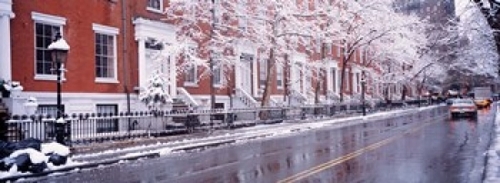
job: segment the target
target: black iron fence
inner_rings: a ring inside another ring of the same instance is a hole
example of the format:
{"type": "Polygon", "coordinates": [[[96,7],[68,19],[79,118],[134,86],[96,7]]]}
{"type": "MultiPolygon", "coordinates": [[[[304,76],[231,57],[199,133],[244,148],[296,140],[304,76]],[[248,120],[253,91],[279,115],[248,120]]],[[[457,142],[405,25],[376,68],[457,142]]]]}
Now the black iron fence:
{"type": "Polygon", "coordinates": [[[193,132],[203,130],[211,130],[224,128],[228,129],[255,125],[260,124],[279,123],[285,121],[293,121],[322,118],[337,118],[343,116],[356,115],[360,115],[364,106],[366,113],[396,109],[429,105],[427,101],[423,100],[421,101],[393,102],[389,103],[381,102],[362,105],[361,103],[340,104],[332,105],[316,105],[296,107],[281,107],[253,108],[222,110],[187,110],[155,111],[111,114],[106,113],[96,114],[73,114],[64,116],[64,130],[56,131],[57,121],[53,116],[44,115],[22,116],[13,116],[2,125],[2,129],[6,129],[0,136],[8,141],[17,141],[29,138],[35,138],[45,141],[51,141],[56,139],[56,132],[64,133],[66,144],[98,142],[143,137],[154,137],[193,132]]]}

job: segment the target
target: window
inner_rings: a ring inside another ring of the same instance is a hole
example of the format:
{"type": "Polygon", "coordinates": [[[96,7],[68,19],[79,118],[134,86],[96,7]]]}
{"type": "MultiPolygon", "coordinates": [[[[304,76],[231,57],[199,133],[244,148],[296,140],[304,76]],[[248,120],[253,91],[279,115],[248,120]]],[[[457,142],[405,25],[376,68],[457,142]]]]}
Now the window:
{"type": "MultiPolygon", "coordinates": [[[[39,105],[37,109],[36,113],[42,115],[48,115],[51,117],[52,117],[56,118],[58,110],[57,105],[39,105]]],[[[46,123],[44,124],[45,130],[45,134],[47,134],[47,137],[55,137],[55,128],[54,123],[46,123]]],[[[62,113],[64,114],[65,112],[65,108],[63,104],[61,107],[62,109],[62,113]]]]}
{"type": "Polygon", "coordinates": [[[188,53],[186,57],[186,62],[188,62],[188,65],[187,65],[185,74],[184,79],[185,84],[192,85],[196,85],[198,77],[197,65],[191,61],[191,57],[194,57],[196,53],[196,48],[194,47],[189,47],[188,53]]]}
{"type": "Polygon", "coordinates": [[[350,84],[349,79],[351,74],[350,73],[347,69],[345,72],[346,72],[343,79],[345,88],[345,91],[350,91],[350,84]]]}
{"type": "Polygon", "coordinates": [[[222,85],[223,83],[223,66],[221,62],[220,61],[221,54],[219,53],[214,56],[214,60],[215,64],[214,65],[214,69],[212,73],[214,76],[214,85],[222,85]]]}
{"type": "MultiPolygon", "coordinates": [[[[96,122],[96,132],[99,133],[114,132],[118,131],[118,119],[116,118],[111,118],[105,119],[107,118],[103,119],[98,119],[96,122]]],[[[100,104],[96,105],[96,111],[101,117],[105,115],[108,116],[116,115],[118,112],[118,105],[114,104],[100,104]]]]}
{"type": "Polygon", "coordinates": [[[269,60],[265,59],[262,59],[260,63],[259,64],[259,84],[261,89],[265,88],[267,77],[267,61],[269,60]]]}
{"type": "Polygon", "coordinates": [[[282,89],[284,86],[284,80],[283,82],[284,75],[283,70],[283,66],[279,64],[276,65],[276,69],[277,77],[276,75],[277,88],[282,89]]]}
{"type": "MultiPolygon", "coordinates": [[[[37,114],[46,115],[50,115],[52,117],[56,117],[58,109],[57,110],[57,105],[39,105],[37,109],[37,114]]],[[[64,105],[62,105],[62,113],[64,113],[64,105]]]]}
{"type": "Polygon", "coordinates": [[[337,91],[337,72],[336,68],[331,68],[331,77],[332,87],[332,91],[336,93],[337,91]]]}
{"type": "Polygon", "coordinates": [[[355,76],[356,74],[356,91],[358,94],[361,90],[360,87],[361,89],[360,78],[360,73],[356,73],[355,76]]]}
{"type": "Polygon", "coordinates": [[[194,64],[190,64],[187,68],[185,74],[185,82],[189,84],[196,84],[197,82],[197,66],[194,64]]]}
{"type": "Polygon", "coordinates": [[[214,73],[214,85],[222,85],[222,80],[223,82],[222,76],[223,78],[222,73],[223,73],[222,70],[222,66],[220,63],[218,64],[214,67],[213,75],[214,73]]]}
{"type": "Polygon", "coordinates": [[[56,80],[56,73],[54,69],[55,65],[52,64],[52,60],[50,52],[47,48],[53,41],[57,33],[61,33],[63,35],[62,29],[65,24],[66,20],[65,18],[61,17],[38,13],[36,12],[32,12],[32,19],[34,20],[35,30],[34,35],[35,33],[35,79],[56,80]]]}
{"type": "Polygon", "coordinates": [[[95,35],[95,66],[96,82],[118,83],[117,76],[117,68],[116,70],[117,65],[116,36],[118,33],[118,29],[116,28],[101,25],[93,24],[93,28],[95,32],[94,37],[95,35]]]}
{"type": "Polygon", "coordinates": [[[329,55],[332,51],[332,44],[330,43],[326,43],[325,45],[325,49],[324,52],[325,50],[325,55],[329,55]]]}
{"type": "Polygon", "coordinates": [[[219,10],[217,11],[215,11],[215,17],[214,22],[217,24],[221,23],[223,20],[223,11],[221,11],[222,7],[221,2],[220,4],[220,0],[215,0],[214,2],[215,10],[219,10]]]}
{"type": "Polygon", "coordinates": [[[47,47],[52,43],[54,39],[56,34],[61,31],[61,27],[48,24],[39,23],[35,23],[35,28],[36,44],[35,48],[36,52],[36,74],[49,75],[56,75],[53,64],[50,52],[47,47]]]}
{"type": "MultiPolygon", "coordinates": [[[[315,41],[316,43],[316,52],[320,53],[322,48],[323,48],[323,47],[322,43],[323,44],[321,40],[320,36],[317,36],[315,41]]],[[[325,53],[326,55],[326,52],[325,53]]]]}
{"type": "Polygon", "coordinates": [[[336,56],[340,58],[341,56],[342,58],[341,52],[342,54],[342,50],[343,50],[341,45],[338,45],[337,48],[337,55],[336,56]]]}
{"type": "Polygon", "coordinates": [[[240,16],[238,22],[238,26],[240,31],[245,32],[247,31],[248,23],[247,17],[245,16],[240,16]]]}
{"type": "Polygon", "coordinates": [[[304,89],[307,90],[303,92],[305,92],[310,90],[312,86],[312,72],[311,68],[304,68],[304,72],[305,76],[304,77],[305,80],[304,85],[304,89]]]}
{"type": "Polygon", "coordinates": [[[162,9],[163,5],[163,0],[148,0],[147,3],[147,10],[148,10],[156,12],[160,12],[161,14],[163,7],[162,9]]]}

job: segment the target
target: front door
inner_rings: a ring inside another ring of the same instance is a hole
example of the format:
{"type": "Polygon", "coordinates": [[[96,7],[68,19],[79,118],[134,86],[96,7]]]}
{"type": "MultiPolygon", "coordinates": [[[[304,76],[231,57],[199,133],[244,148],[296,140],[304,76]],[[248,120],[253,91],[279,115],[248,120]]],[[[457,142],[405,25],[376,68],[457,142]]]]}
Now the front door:
{"type": "Polygon", "coordinates": [[[240,78],[240,87],[249,94],[252,94],[252,74],[253,68],[252,70],[253,55],[246,54],[242,54],[240,58],[241,63],[240,64],[240,69],[241,73],[240,78]]]}
{"type": "Polygon", "coordinates": [[[156,74],[160,74],[165,82],[163,86],[164,90],[171,96],[176,96],[171,92],[173,92],[170,83],[175,82],[170,76],[171,66],[171,61],[169,57],[162,54],[163,46],[158,46],[162,44],[156,43],[147,41],[146,44],[145,54],[146,62],[146,72],[147,70],[146,76],[147,80],[146,85],[147,87],[151,81],[156,74]]]}

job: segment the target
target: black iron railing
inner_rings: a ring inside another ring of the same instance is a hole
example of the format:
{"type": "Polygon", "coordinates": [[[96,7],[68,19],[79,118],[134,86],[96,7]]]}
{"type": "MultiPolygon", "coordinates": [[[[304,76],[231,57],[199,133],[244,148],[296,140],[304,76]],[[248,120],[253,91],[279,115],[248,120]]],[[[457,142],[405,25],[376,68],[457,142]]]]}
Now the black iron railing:
{"type": "MultiPolygon", "coordinates": [[[[111,114],[80,114],[64,115],[65,132],[64,133],[67,144],[98,142],[113,140],[127,139],[141,137],[155,137],[200,131],[201,130],[212,130],[224,128],[235,128],[262,124],[277,123],[285,121],[292,121],[337,118],[344,116],[360,115],[364,106],[360,103],[352,103],[348,104],[324,105],[316,105],[296,107],[279,107],[257,108],[234,109],[226,110],[221,109],[213,110],[188,110],[154,111],[111,114]]],[[[13,115],[3,126],[8,130],[4,130],[2,136],[9,141],[17,141],[29,138],[35,138],[44,141],[53,141],[56,137],[56,119],[52,116],[37,115],[33,116],[17,116],[13,115]]],[[[368,113],[373,112],[411,107],[424,106],[430,104],[425,101],[416,101],[400,102],[394,101],[389,104],[381,102],[377,103],[365,104],[368,113]]]]}

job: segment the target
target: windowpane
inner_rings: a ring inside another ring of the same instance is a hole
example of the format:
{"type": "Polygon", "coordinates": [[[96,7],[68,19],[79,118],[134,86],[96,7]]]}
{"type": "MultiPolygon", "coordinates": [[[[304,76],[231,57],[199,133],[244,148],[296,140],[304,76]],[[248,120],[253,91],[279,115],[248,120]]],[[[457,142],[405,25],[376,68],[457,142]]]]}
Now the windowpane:
{"type": "Polygon", "coordinates": [[[35,57],[36,63],[36,74],[51,75],[56,75],[55,71],[51,71],[52,65],[52,59],[50,55],[50,51],[47,48],[55,37],[56,33],[60,31],[62,27],[46,24],[36,22],[35,25],[35,47],[36,59],[35,57]]]}
{"type": "Polygon", "coordinates": [[[186,58],[186,62],[190,63],[187,66],[185,72],[185,82],[190,83],[196,83],[197,81],[198,76],[197,75],[197,65],[194,64],[190,59],[190,55],[195,56],[197,51],[195,47],[189,47],[187,51],[188,51],[186,58]]]}
{"type": "Polygon", "coordinates": [[[337,82],[336,69],[334,68],[332,68],[331,71],[332,80],[333,92],[337,92],[336,90],[337,82]]]}
{"type": "Polygon", "coordinates": [[[277,65],[277,73],[276,71],[277,75],[277,86],[279,87],[283,87],[283,67],[281,65],[277,65]]]}
{"type": "MultiPolygon", "coordinates": [[[[118,131],[118,119],[116,118],[112,118],[110,119],[98,119],[96,122],[96,129],[97,133],[113,132],[118,131]]],[[[113,115],[118,113],[118,106],[113,104],[109,105],[105,104],[105,105],[98,104],[96,107],[97,113],[100,114],[113,115]]]]}
{"type": "Polygon", "coordinates": [[[148,2],[147,7],[150,8],[157,10],[161,10],[161,3],[162,5],[161,1],[163,0],[148,0],[148,2]]]}
{"type": "Polygon", "coordinates": [[[115,59],[116,57],[114,48],[114,44],[115,38],[113,35],[109,35],[98,33],[96,33],[95,36],[96,41],[95,44],[95,57],[96,76],[100,78],[113,78],[115,77],[114,73],[115,69],[115,59]]]}
{"type": "Polygon", "coordinates": [[[259,64],[259,76],[260,80],[259,78],[260,83],[259,84],[261,88],[264,88],[266,84],[267,76],[267,61],[269,60],[264,59],[263,58],[259,64]]]}

